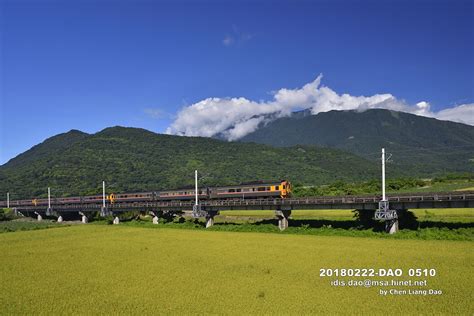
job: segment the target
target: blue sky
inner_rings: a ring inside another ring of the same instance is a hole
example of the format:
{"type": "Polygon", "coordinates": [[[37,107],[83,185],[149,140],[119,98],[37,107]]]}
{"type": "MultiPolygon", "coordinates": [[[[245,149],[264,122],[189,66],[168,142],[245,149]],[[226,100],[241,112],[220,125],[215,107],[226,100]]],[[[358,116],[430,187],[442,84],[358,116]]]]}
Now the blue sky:
{"type": "MultiPolygon", "coordinates": [[[[326,86],[337,93],[368,97],[389,94],[404,106],[412,106],[421,101],[429,103],[431,113],[474,102],[474,10],[472,1],[175,1],[84,1],[1,0],[0,129],[0,164],[53,135],[73,129],[94,133],[106,127],[118,125],[141,127],[157,132],[171,131],[175,133],[205,135],[198,129],[185,133],[183,125],[195,124],[178,115],[179,110],[196,109],[192,105],[212,97],[227,98],[245,98],[247,107],[276,103],[275,94],[282,89],[299,89],[312,82],[322,73],[324,77],[312,88],[326,86]]],[[[214,101],[203,105],[230,109],[238,105],[214,101]]],[[[248,113],[235,115],[235,119],[246,123],[248,113]]]]}

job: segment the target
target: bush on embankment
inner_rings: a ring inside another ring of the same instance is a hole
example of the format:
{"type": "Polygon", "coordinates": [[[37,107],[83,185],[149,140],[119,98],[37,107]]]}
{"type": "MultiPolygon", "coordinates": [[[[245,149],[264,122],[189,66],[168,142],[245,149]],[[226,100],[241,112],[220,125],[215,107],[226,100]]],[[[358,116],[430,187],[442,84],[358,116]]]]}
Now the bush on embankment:
{"type": "Polygon", "coordinates": [[[0,209],[0,221],[7,221],[12,220],[18,218],[14,213],[12,209],[6,208],[2,208],[4,209],[0,209]]]}

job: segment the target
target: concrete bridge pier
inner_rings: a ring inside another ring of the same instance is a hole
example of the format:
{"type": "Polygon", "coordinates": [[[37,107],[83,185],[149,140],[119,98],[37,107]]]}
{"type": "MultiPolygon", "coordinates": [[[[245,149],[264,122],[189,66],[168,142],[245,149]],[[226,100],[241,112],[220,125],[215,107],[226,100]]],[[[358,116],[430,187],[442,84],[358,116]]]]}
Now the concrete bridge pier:
{"type": "Polygon", "coordinates": [[[106,217],[113,214],[112,213],[111,211],[106,208],[108,207],[101,207],[100,216],[102,217],[106,217]]]}
{"type": "Polygon", "coordinates": [[[214,224],[214,217],[219,214],[219,211],[207,211],[206,214],[205,219],[206,217],[206,228],[209,228],[213,226],[214,224]]]}
{"type": "Polygon", "coordinates": [[[35,212],[33,213],[37,215],[37,219],[38,221],[42,221],[43,218],[42,218],[41,214],[37,213],[39,212],[35,212]]]}
{"type": "Polygon", "coordinates": [[[291,209],[282,209],[280,210],[276,210],[275,213],[278,219],[278,225],[280,230],[282,231],[288,228],[289,223],[288,221],[289,217],[291,214],[291,209]]]}
{"type": "Polygon", "coordinates": [[[86,215],[84,214],[86,213],[80,212],[79,211],[79,215],[81,215],[81,222],[85,224],[86,223],[88,223],[88,219],[86,215]]]}
{"type": "Polygon", "coordinates": [[[46,211],[46,216],[53,216],[53,214],[54,216],[53,211],[51,207],[48,207],[46,211]]]}
{"type": "Polygon", "coordinates": [[[159,218],[158,214],[160,213],[154,211],[150,211],[149,214],[153,216],[152,223],[155,224],[159,224],[159,218]]]}
{"type": "Polygon", "coordinates": [[[385,231],[390,234],[394,234],[399,231],[399,224],[398,219],[393,219],[391,220],[387,220],[385,223],[385,231]]]}
{"type": "Polygon", "coordinates": [[[399,229],[398,214],[397,210],[394,209],[390,209],[388,200],[383,200],[379,202],[379,208],[375,211],[374,218],[376,220],[384,221],[385,223],[385,232],[391,234],[397,233],[399,229]]]}
{"type": "Polygon", "coordinates": [[[114,215],[113,224],[119,224],[120,223],[120,219],[119,219],[118,215],[114,215]]]}

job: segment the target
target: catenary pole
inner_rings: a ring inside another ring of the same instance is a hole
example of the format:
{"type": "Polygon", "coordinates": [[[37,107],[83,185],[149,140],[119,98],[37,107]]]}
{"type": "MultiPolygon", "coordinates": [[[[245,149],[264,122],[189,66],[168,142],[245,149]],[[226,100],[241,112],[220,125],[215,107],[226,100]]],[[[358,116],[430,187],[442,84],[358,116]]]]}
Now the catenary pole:
{"type": "Polygon", "coordinates": [[[198,172],[199,171],[195,170],[195,204],[197,207],[198,203],[198,172]]]}
{"type": "Polygon", "coordinates": [[[382,183],[382,201],[386,201],[385,184],[385,150],[386,149],[382,148],[382,183]]]}
{"type": "Polygon", "coordinates": [[[103,188],[103,208],[107,207],[106,206],[105,195],[105,182],[104,180],[102,184],[103,188]]]}

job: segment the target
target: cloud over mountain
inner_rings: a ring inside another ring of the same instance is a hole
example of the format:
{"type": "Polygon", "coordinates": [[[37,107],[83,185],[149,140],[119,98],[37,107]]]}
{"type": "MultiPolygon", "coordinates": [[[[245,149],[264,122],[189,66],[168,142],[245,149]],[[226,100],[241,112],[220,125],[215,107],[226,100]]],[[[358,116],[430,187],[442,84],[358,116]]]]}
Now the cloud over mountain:
{"type": "Polygon", "coordinates": [[[389,94],[376,94],[372,96],[354,96],[347,94],[339,94],[328,87],[321,85],[322,75],[319,75],[316,79],[300,88],[292,89],[283,88],[273,93],[273,99],[269,101],[253,101],[243,97],[235,98],[208,98],[186,107],[179,112],[175,120],[165,132],[169,134],[192,136],[202,136],[209,137],[220,135],[228,140],[236,140],[256,130],[261,123],[280,117],[289,115],[297,109],[310,109],[312,114],[334,110],[352,110],[363,111],[376,108],[387,109],[404,112],[474,125],[474,104],[465,104],[436,112],[430,111],[430,104],[424,100],[412,105],[389,94]]]}

